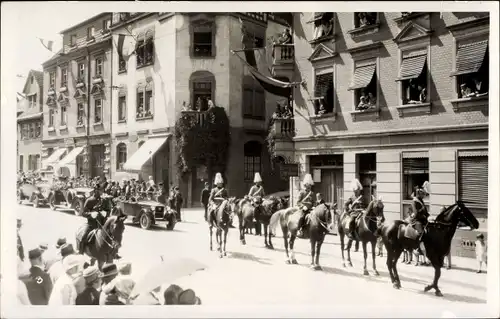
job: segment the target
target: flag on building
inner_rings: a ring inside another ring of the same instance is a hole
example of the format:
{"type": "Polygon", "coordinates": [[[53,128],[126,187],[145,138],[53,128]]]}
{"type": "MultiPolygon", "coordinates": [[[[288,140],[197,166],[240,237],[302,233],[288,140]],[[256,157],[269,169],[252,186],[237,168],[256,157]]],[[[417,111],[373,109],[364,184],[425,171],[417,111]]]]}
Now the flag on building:
{"type": "Polygon", "coordinates": [[[52,52],[53,46],[53,41],[49,40],[41,39],[43,38],[38,38],[43,46],[48,50],[52,52]]]}
{"type": "Polygon", "coordinates": [[[120,59],[127,61],[134,52],[135,52],[136,48],[136,42],[134,37],[130,35],[120,34],[118,36],[118,41],[116,45],[118,55],[119,55],[120,59]]]}
{"type": "Polygon", "coordinates": [[[251,74],[262,87],[266,91],[275,95],[288,98],[291,96],[292,90],[293,87],[299,85],[300,83],[285,82],[275,79],[269,66],[271,65],[271,57],[266,47],[255,47],[255,37],[246,30],[244,23],[240,19],[242,34],[242,50],[232,51],[231,52],[240,58],[246,65],[251,74]]]}

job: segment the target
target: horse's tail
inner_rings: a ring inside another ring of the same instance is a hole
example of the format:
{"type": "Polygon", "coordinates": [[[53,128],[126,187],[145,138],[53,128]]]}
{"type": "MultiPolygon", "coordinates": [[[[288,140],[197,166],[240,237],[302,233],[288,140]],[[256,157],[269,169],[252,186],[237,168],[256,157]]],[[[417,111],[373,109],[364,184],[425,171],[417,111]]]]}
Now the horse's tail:
{"type": "Polygon", "coordinates": [[[287,209],[281,209],[283,210],[279,210],[272,215],[270,219],[269,230],[271,234],[276,235],[276,228],[277,224],[280,220],[286,210],[287,209]]]}

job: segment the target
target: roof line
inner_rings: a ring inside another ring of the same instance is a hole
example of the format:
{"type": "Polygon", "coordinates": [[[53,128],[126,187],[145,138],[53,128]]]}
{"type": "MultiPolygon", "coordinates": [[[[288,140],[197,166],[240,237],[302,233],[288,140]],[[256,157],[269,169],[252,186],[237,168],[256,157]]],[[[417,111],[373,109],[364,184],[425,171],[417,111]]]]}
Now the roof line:
{"type": "Polygon", "coordinates": [[[63,30],[58,33],[63,34],[70,31],[71,31],[84,25],[94,20],[96,20],[107,15],[109,15],[111,19],[112,17],[112,12],[105,12],[98,14],[91,17],[73,26],[63,30]]]}

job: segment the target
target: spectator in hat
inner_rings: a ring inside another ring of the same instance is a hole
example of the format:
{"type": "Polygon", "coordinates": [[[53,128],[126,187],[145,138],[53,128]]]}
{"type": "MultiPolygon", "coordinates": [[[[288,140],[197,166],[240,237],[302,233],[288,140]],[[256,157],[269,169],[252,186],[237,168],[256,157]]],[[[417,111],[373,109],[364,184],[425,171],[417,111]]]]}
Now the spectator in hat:
{"type": "MultiPolygon", "coordinates": [[[[114,289],[114,294],[118,297],[118,301],[123,303],[123,304],[127,305],[131,304],[131,294],[135,286],[135,282],[132,278],[127,278],[127,276],[118,276],[109,284],[108,284],[104,290],[109,291],[113,291],[114,289]]],[[[116,304],[113,297],[111,300],[111,304],[116,304]]],[[[106,300],[105,303],[106,305],[106,300]]]]}
{"type": "Polygon", "coordinates": [[[74,305],[76,301],[77,293],[74,281],[81,277],[80,270],[81,262],[81,258],[78,256],[73,254],[64,258],[62,264],[64,273],[58,278],[56,282],[51,296],[49,301],[49,305],[53,305],[57,306],[64,305],[74,305]]]}
{"type": "Polygon", "coordinates": [[[210,184],[207,182],[205,182],[204,187],[204,189],[202,190],[200,198],[201,198],[201,202],[204,208],[204,217],[205,221],[208,221],[207,213],[209,200],[210,192],[210,184]]]}
{"type": "Polygon", "coordinates": [[[172,283],[164,292],[164,305],[177,305],[179,302],[178,297],[179,299],[179,295],[183,292],[183,290],[180,286],[173,284],[172,283]]]}
{"type": "Polygon", "coordinates": [[[46,271],[50,271],[49,270],[56,262],[61,260],[60,249],[62,245],[66,244],[66,238],[59,238],[57,241],[55,246],[55,250],[50,248],[45,250],[43,254],[44,258],[43,259],[45,263],[46,269],[46,271]]]}
{"type": "Polygon", "coordinates": [[[119,276],[129,276],[131,275],[132,265],[130,262],[124,261],[120,261],[117,266],[119,276]]]}
{"type": "Polygon", "coordinates": [[[175,209],[177,214],[177,217],[178,221],[182,221],[181,210],[181,209],[183,202],[183,197],[180,191],[178,186],[175,186],[174,190],[175,202],[174,200],[175,205],[175,209]]]}
{"type": "Polygon", "coordinates": [[[87,268],[83,271],[83,275],[85,282],[86,288],[76,297],[76,305],[99,305],[100,296],[101,292],[100,292],[102,281],[98,267],[92,266],[87,268]]]}
{"type": "Polygon", "coordinates": [[[477,273],[481,273],[482,271],[482,266],[483,262],[487,267],[487,244],[484,238],[484,234],[478,234],[477,237],[475,244],[476,259],[478,262],[478,268],[477,273]]]}
{"type": "MultiPolygon", "coordinates": [[[[107,263],[102,266],[102,273],[100,276],[102,283],[103,290],[104,292],[104,287],[109,284],[112,280],[116,278],[118,274],[117,265],[113,263],[107,263]]],[[[102,292],[100,298],[99,303],[100,305],[104,305],[106,301],[106,294],[102,292]]],[[[111,291],[108,292],[111,293],[111,291]]]]}
{"type": "Polygon", "coordinates": [[[21,238],[19,233],[21,228],[22,228],[22,220],[18,218],[17,221],[17,253],[20,259],[24,262],[25,257],[24,253],[24,249],[21,238]]]}
{"type": "Polygon", "coordinates": [[[69,256],[75,254],[75,251],[72,244],[66,244],[68,243],[64,244],[60,247],[60,253],[61,259],[57,261],[50,267],[49,272],[53,285],[54,284],[60,276],[64,273],[63,266],[64,259],[69,256]]]}
{"type": "Polygon", "coordinates": [[[31,267],[29,270],[29,276],[25,282],[28,293],[29,299],[32,305],[47,305],[53,288],[53,285],[49,275],[45,270],[42,255],[43,251],[39,248],[36,248],[28,252],[31,267]]]}

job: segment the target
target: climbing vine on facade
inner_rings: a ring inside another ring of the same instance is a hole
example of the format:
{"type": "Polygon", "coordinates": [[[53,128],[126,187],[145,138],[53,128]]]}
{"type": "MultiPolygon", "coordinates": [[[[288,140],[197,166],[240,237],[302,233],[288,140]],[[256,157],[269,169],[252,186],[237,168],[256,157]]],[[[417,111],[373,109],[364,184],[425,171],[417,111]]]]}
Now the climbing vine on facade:
{"type": "Polygon", "coordinates": [[[266,138],[266,142],[269,154],[270,154],[271,160],[275,158],[276,158],[275,147],[275,140],[276,132],[274,132],[274,120],[275,119],[271,118],[268,125],[268,134],[266,138]]]}
{"type": "Polygon", "coordinates": [[[195,112],[182,112],[175,125],[175,133],[178,173],[183,175],[200,166],[206,166],[210,178],[214,171],[222,172],[226,169],[230,143],[230,132],[229,119],[223,107],[213,107],[203,113],[195,112]]]}

